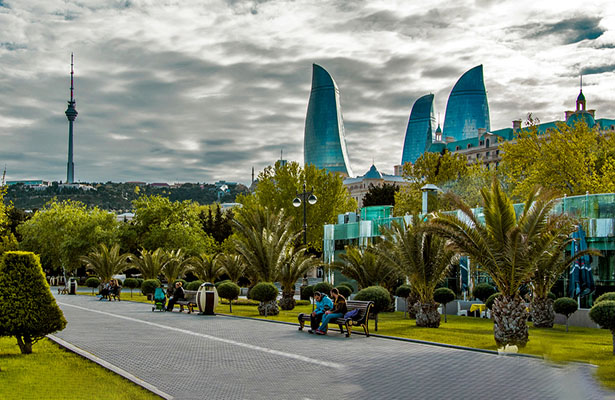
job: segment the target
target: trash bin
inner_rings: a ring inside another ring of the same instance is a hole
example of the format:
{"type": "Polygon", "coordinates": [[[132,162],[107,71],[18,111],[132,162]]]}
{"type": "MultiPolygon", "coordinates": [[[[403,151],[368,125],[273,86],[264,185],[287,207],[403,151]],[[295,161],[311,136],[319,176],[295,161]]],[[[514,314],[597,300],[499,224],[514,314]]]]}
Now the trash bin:
{"type": "Polygon", "coordinates": [[[212,283],[206,282],[199,287],[196,297],[196,302],[201,315],[215,315],[215,309],[218,304],[218,294],[215,286],[212,283]]]}
{"type": "Polygon", "coordinates": [[[68,288],[69,286],[69,292],[68,294],[72,295],[76,295],[77,290],[78,286],[77,281],[75,278],[70,278],[68,288]]]}

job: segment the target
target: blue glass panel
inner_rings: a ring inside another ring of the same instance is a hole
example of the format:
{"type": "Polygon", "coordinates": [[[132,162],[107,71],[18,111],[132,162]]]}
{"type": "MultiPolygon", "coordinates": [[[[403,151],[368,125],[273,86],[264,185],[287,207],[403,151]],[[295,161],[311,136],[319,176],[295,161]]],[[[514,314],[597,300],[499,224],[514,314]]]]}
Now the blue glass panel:
{"type": "Polygon", "coordinates": [[[433,139],[432,134],[435,121],[433,106],[434,95],[431,94],[420,97],[413,105],[408,123],[404,144],[402,155],[402,165],[408,162],[414,163],[430,146],[433,139]]]}

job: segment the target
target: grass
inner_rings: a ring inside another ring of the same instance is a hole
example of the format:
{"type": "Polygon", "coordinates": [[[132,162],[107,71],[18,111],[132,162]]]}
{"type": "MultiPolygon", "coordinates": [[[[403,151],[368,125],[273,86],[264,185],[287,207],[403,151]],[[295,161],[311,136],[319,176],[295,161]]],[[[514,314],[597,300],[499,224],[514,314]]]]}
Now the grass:
{"type": "MultiPolygon", "coordinates": [[[[610,331],[590,328],[570,327],[570,332],[566,334],[564,325],[556,325],[550,329],[535,329],[530,322],[529,327],[530,342],[520,352],[544,357],[549,360],[560,363],[576,361],[598,365],[597,377],[602,384],[611,389],[615,389],[615,357],[612,353],[612,337],[610,331]]],[[[497,350],[493,335],[493,321],[482,318],[448,316],[448,323],[442,322],[438,329],[415,327],[415,320],[405,319],[402,312],[379,314],[378,334],[491,350],[497,350]]],[[[308,305],[300,305],[289,311],[280,310],[279,316],[261,317],[256,307],[247,305],[233,305],[233,311],[231,315],[297,323],[298,313],[309,313],[313,309],[308,305]]],[[[220,304],[216,309],[216,313],[230,314],[228,304],[220,304]]],[[[132,301],[148,302],[145,296],[134,293],[132,301]]],[[[370,320],[370,332],[374,334],[374,322],[370,320]]],[[[122,295],[123,300],[131,300],[129,295],[122,295]]],[[[360,332],[362,328],[355,328],[360,332]]]]}
{"type": "Polygon", "coordinates": [[[0,337],[0,399],[91,399],[95,398],[114,399],[159,399],[161,398],[123,378],[90,361],[63,349],[51,341],[45,338],[33,346],[33,353],[29,355],[22,355],[17,347],[15,338],[9,337],[0,337]]]}

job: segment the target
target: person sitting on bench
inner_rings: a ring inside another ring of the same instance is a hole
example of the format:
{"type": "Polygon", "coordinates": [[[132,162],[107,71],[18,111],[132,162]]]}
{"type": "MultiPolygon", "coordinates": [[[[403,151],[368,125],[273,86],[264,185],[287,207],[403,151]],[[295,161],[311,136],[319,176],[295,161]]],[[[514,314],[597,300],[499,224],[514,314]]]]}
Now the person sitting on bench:
{"type": "Polygon", "coordinates": [[[100,292],[101,297],[100,297],[99,301],[106,299],[109,297],[110,290],[111,286],[109,282],[108,282],[104,284],[100,292]]]}
{"type": "Polygon", "coordinates": [[[172,296],[170,297],[169,298],[166,311],[172,312],[174,306],[177,301],[185,299],[185,295],[184,290],[182,286],[182,282],[179,281],[175,283],[175,289],[172,296]]]}
{"type": "Polygon", "coordinates": [[[313,294],[316,305],[315,310],[311,313],[310,317],[310,321],[311,329],[307,331],[312,334],[317,330],[321,322],[322,318],[326,311],[333,309],[333,301],[325,294],[317,291],[313,294]]]}
{"type": "Polygon", "coordinates": [[[326,335],[329,321],[339,318],[342,318],[347,311],[346,299],[340,294],[337,288],[333,288],[331,291],[331,295],[334,300],[334,306],[332,310],[326,311],[322,319],[321,325],[315,332],[316,334],[321,335],[326,335]]]}

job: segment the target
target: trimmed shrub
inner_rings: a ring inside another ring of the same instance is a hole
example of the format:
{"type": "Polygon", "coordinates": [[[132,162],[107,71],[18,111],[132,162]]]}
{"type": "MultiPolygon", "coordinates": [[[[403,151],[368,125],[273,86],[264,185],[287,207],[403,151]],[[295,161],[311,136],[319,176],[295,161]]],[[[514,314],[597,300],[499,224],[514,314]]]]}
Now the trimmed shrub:
{"type": "MultiPolygon", "coordinates": [[[[240,299],[233,300],[232,303],[236,305],[251,306],[257,306],[261,303],[259,302],[254,300],[239,298],[240,299]]],[[[230,302],[227,300],[220,300],[220,304],[227,304],[230,302]]]]}
{"type": "Polygon", "coordinates": [[[563,298],[556,299],[553,304],[553,309],[555,313],[563,314],[566,318],[566,332],[568,332],[568,320],[570,316],[578,309],[578,305],[577,301],[571,298],[567,297],[561,297],[563,298]]]}
{"type": "Polygon", "coordinates": [[[500,296],[501,296],[501,292],[497,292],[488,297],[490,298],[488,298],[485,303],[487,309],[492,310],[492,307],[496,298],[500,296]]]}
{"type": "Polygon", "coordinates": [[[31,252],[7,251],[0,259],[0,336],[14,336],[23,355],[32,353],[32,345],[48,334],[64,329],[67,323],[50,290],[41,266],[38,256],[31,252]]]}
{"type": "Polygon", "coordinates": [[[316,284],[313,287],[314,292],[318,291],[318,292],[327,294],[327,296],[330,296],[330,292],[333,287],[329,282],[320,282],[316,284]]]}
{"type": "Polygon", "coordinates": [[[231,282],[233,281],[231,281],[227,279],[228,280],[224,280],[217,282],[215,282],[214,285],[216,288],[217,289],[220,285],[226,283],[231,282]]]}
{"type": "Polygon", "coordinates": [[[138,284],[137,288],[141,288],[141,286],[144,280],[143,278],[137,278],[138,284]]]}
{"type": "Polygon", "coordinates": [[[615,292],[607,292],[598,297],[594,302],[594,305],[599,303],[603,301],[615,301],[615,292]]]}
{"type": "Polygon", "coordinates": [[[557,297],[553,292],[548,292],[547,297],[548,298],[554,301],[555,299],[556,301],[557,297]]]}
{"type": "Polygon", "coordinates": [[[411,288],[409,285],[405,284],[401,285],[396,289],[395,294],[396,296],[404,298],[408,298],[409,297],[411,292],[411,288]]]}
{"type": "Polygon", "coordinates": [[[352,293],[352,291],[348,286],[344,285],[340,285],[338,286],[337,287],[338,291],[344,298],[348,299],[352,293]]]}
{"type": "Polygon", "coordinates": [[[603,329],[608,329],[611,331],[613,339],[613,355],[615,355],[615,300],[603,300],[593,305],[589,313],[590,318],[596,323],[603,329]]]}
{"type": "Polygon", "coordinates": [[[487,283],[479,283],[474,289],[472,293],[473,297],[474,297],[485,303],[488,298],[495,293],[496,293],[496,288],[491,285],[487,283]]]}
{"type": "Polygon", "coordinates": [[[199,289],[203,282],[199,280],[194,280],[196,281],[188,282],[185,288],[187,290],[195,291],[199,289]]]}
{"type": "Polygon", "coordinates": [[[132,298],[133,289],[137,288],[139,284],[138,280],[134,278],[127,278],[124,282],[124,286],[130,289],[131,295],[132,298]]]}
{"type": "Polygon", "coordinates": [[[296,306],[302,306],[311,305],[311,301],[307,300],[297,300],[296,302],[296,306]]]}
{"type": "Polygon", "coordinates": [[[101,282],[100,281],[97,277],[90,277],[85,281],[85,285],[90,288],[92,289],[92,294],[94,294],[94,289],[99,287],[101,282]]]}
{"type": "Polygon", "coordinates": [[[447,322],[446,304],[454,300],[455,298],[455,294],[450,288],[442,287],[435,290],[433,297],[436,302],[442,304],[443,309],[445,318],[445,322],[447,322]]]}
{"type": "Polygon", "coordinates": [[[355,290],[355,289],[351,283],[347,281],[343,282],[342,282],[336,286],[339,288],[339,286],[345,286],[349,288],[351,292],[351,295],[355,290]]]}
{"type": "MultiPolygon", "coordinates": [[[[230,312],[232,313],[232,301],[238,297],[240,293],[240,287],[233,282],[229,281],[218,285],[217,290],[219,297],[230,300],[229,301],[230,312]]],[[[277,288],[276,291],[277,293],[277,288]]]]}
{"type": "Polygon", "coordinates": [[[274,284],[269,282],[261,282],[254,286],[250,292],[251,294],[251,299],[253,299],[262,302],[267,302],[276,300],[278,295],[278,290],[274,284]]]}
{"type": "Polygon", "coordinates": [[[374,313],[378,313],[387,310],[389,306],[391,301],[389,293],[384,287],[380,286],[371,286],[361,290],[357,293],[354,299],[364,301],[374,301],[374,308],[373,306],[374,313]]]}
{"type": "Polygon", "coordinates": [[[313,296],[314,290],[314,286],[310,285],[308,286],[302,287],[301,290],[300,296],[301,300],[304,300],[309,302],[310,300],[313,296]]]}
{"type": "Polygon", "coordinates": [[[154,294],[156,288],[161,287],[161,282],[157,279],[147,279],[149,280],[144,280],[141,285],[141,290],[144,295],[153,295],[153,292],[154,294]]]}

